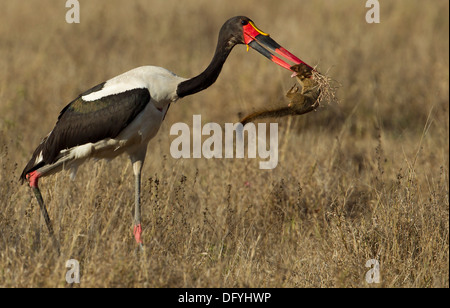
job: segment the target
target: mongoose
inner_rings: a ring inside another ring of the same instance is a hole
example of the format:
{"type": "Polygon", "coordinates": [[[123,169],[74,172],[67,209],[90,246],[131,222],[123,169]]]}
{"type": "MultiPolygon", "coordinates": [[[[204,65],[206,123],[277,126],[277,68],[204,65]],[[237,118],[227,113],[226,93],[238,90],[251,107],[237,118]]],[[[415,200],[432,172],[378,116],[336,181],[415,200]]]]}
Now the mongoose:
{"type": "Polygon", "coordinates": [[[311,78],[312,72],[310,68],[302,63],[291,67],[294,72],[295,76],[302,87],[302,89],[299,93],[299,88],[295,85],[287,92],[286,96],[289,100],[289,103],[287,107],[281,107],[274,109],[257,111],[243,118],[240,122],[244,125],[257,119],[273,117],[282,117],[290,115],[301,115],[315,110],[319,105],[317,98],[319,97],[320,91],[317,82],[311,78]]]}

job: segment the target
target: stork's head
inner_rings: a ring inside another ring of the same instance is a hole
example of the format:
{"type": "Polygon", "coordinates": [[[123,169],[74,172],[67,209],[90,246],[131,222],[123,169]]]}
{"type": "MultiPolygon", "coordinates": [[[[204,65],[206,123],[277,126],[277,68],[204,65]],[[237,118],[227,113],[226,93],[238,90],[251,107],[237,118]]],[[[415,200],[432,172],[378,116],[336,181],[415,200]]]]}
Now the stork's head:
{"type": "Polygon", "coordinates": [[[266,57],[273,62],[291,71],[291,65],[274,55],[277,54],[297,64],[303,63],[313,70],[313,68],[295,56],[276,42],[266,33],[257,28],[253,21],[249,18],[244,16],[237,16],[228,20],[222,27],[220,34],[228,43],[231,47],[237,44],[243,44],[247,45],[247,49],[250,47],[254,49],[266,57]]]}

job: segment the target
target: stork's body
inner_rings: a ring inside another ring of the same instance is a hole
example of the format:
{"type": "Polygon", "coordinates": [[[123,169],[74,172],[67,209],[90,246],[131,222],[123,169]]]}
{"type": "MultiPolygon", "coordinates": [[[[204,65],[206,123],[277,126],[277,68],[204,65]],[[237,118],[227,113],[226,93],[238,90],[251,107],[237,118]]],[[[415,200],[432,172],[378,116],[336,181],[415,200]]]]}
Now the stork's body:
{"type": "Polygon", "coordinates": [[[43,176],[55,173],[63,169],[70,169],[73,178],[78,167],[86,158],[111,159],[125,152],[132,157],[138,156],[146,150],[148,142],[155,136],[164,118],[170,104],[178,99],[176,92],[176,85],[185,79],[179,77],[167,70],[159,67],[146,66],[137,68],[118,76],[83,93],[63,109],[54,128],[38,147],[29,163],[25,169],[23,176],[35,170],[43,176]]]}
{"type": "Polygon", "coordinates": [[[149,142],[157,133],[171,103],[185,96],[194,94],[205,89],[215,82],[229,53],[236,44],[247,44],[274,62],[286,68],[291,66],[271,54],[268,50],[274,51],[298,64],[303,62],[281,47],[266,34],[257,29],[248,17],[238,16],[227,21],[221,29],[215,54],[209,66],[199,75],[190,79],[180,77],[164,68],[152,66],[145,66],[134,69],[98,85],[80,95],[63,109],[54,128],[41,142],[21,175],[21,180],[28,180],[35,193],[50,232],[54,233],[38,186],[38,179],[69,168],[73,179],[79,166],[88,159],[112,159],[124,153],[130,157],[135,177],[135,224],[134,233],[137,242],[142,246],[140,216],[140,185],[141,171],[149,142]]]}

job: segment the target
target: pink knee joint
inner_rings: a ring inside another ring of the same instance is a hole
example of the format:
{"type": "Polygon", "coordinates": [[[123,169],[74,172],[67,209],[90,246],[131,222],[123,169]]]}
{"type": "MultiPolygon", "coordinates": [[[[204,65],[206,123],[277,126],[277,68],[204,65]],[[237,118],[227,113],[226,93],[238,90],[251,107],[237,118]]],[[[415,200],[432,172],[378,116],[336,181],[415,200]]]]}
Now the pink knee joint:
{"type": "Polygon", "coordinates": [[[136,241],[138,244],[142,244],[143,243],[141,237],[141,236],[142,231],[141,224],[137,224],[139,225],[135,225],[134,228],[133,234],[134,234],[136,241]]]}
{"type": "Polygon", "coordinates": [[[38,186],[38,181],[42,174],[36,171],[34,171],[26,175],[28,181],[31,188],[37,188],[38,186]]]}

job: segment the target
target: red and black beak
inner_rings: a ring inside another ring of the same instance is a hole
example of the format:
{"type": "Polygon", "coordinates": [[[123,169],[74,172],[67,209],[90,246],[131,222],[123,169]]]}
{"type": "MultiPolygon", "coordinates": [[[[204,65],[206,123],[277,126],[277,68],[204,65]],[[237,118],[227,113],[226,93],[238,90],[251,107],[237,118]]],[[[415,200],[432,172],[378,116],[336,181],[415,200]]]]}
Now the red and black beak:
{"type": "Polygon", "coordinates": [[[273,54],[273,52],[297,64],[301,64],[302,63],[308,66],[311,70],[315,70],[314,69],[281,46],[269,36],[269,34],[263,32],[256,27],[252,21],[250,21],[245,25],[243,27],[244,37],[244,41],[246,45],[251,47],[266,57],[273,62],[291,71],[291,65],[287,63],[273,54]]]}

